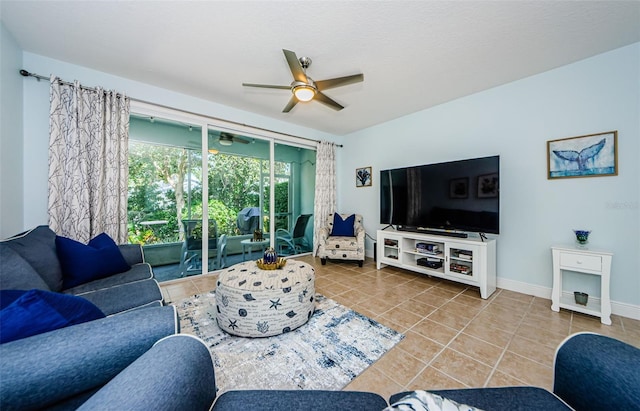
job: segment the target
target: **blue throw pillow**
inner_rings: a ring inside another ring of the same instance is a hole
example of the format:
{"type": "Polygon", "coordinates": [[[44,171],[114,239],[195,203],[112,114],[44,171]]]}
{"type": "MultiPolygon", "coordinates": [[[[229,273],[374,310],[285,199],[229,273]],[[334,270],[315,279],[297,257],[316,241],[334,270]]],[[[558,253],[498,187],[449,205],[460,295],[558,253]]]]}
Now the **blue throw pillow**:
{"type": "Polygon", "coordinates": [[[105,317],[101,310],[87,300],[81,297],[34,289],[29,291],[15,290],[0,290],[0,300],[4,307],[0,311],[0,343],[5,343],[61,328],[105,317]]]}
{"type": "Polygon", "coordinates": [[[56,236],[56,247],[59,260],[62,268],[64,289],[66,289],[98,279],[129,270],[131,268],[125,260],[118,246],[106,233],[102,233],[94,238],[86,245],[74,240],[64,237],[56,236]]]}
{"type": "Polygon", "coordinates": [[[335,213],[334,216],[333,226],[331,234],[333,236],[345,236],[352,237],[354,236],[354,232],[355,214],[350,215],[350,216],[343,220],[341,216],[337,213],[335,213]]]}

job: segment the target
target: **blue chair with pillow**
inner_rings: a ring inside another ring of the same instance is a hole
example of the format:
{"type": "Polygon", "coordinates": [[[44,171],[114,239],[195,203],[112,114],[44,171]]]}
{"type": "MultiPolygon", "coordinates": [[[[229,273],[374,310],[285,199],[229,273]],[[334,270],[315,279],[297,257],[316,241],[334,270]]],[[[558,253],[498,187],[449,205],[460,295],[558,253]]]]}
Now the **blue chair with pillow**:
{"type": "Polygon", "coordinates": [[[356,260],[361,268],[365,258],[365,232],[362,215],[356,214],[345,214],[333,213],[328,216],[325,226],[321,228],[318,236],[319,240],[317,255],[321,258],[322,265],[326,265],[327,259],[346,260],[356,260]]]}

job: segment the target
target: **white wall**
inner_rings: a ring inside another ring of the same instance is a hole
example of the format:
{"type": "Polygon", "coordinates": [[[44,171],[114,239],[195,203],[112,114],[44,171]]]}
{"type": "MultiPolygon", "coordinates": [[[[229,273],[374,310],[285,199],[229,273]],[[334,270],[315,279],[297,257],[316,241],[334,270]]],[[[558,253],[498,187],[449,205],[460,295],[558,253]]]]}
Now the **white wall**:
{"type": "Polygon", "coordinates": [[[0,22],[0,88],[2,92],[0,98],[0,136],[4,136],[0,140],[0,238],[5,238],[21,231],[22,227],[23,211],[22,203],[23,191],[22,162],[23,153],[22,132],[22,78],[19,73],[22,63],[22,52],[12,35],[5,28],[0,22]]]}
{"type": "MultiPolygon", "coordinates": [[[[78,80],[85,86],[101,86],[107,89],[114,89],[136,99],[214,117],[317,140],[336,141],[334,136],[314,130],[286,123],[171,91],[97,71],[25,52],[23,56],[23,66],[28,71],[48,76],[52,73],[66,81],[78,80]]],[[[47,184],[48,150],[49,81],[37,81],[33,78],[25,78],[23,82],[24,92],[24,147],[26,147],[24,155],[24,177],[26,182],[24,198],[20,205],[24,210],[23,228],[27,229],[39,224],[47,224],[47,184]]],[[[4,132],[2,138],[3,142],[5,138],[4,132]]]]}
{"type": "MultiPolygon", "coordinates": [[[[640,42],[586,60],[457,100],[346,136],[339,166],[340,211],[361,213],[368,233],[374,235],[379,227],[379,187],[377,180],[381,169],[493,155],[501,155],[501,232],[498,238],[498,278],[500,286],[549,297],[552,283],[550,245],[574,242],[573,228],[593,229],[589,239],[591,247],[611,250],[615,253],[612,266],[611,295],[619,312],[629,309],[640,319],[640,42]],[[551,180],[546,179],[546,140],[604,132],[618,129],[618,153],[619,175],[614,177],[582,178],[551,180]],[[355,167],[373,166],[373,187],[355,188],[355,167]]],[[[596,284],[581,279],[579,285],[591,290],[596,284]]],[[[424,92],[429,93],[427,78],[424,92]]],[[[370,241],[368,253],[372,254],[370,241]]]]}

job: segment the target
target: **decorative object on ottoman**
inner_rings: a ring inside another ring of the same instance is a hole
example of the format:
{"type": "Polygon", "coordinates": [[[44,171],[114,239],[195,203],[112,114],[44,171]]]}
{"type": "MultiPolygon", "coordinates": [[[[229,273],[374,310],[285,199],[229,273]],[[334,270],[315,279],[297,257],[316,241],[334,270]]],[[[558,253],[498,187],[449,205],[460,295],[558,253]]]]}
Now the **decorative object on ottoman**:
{"type": "Polygon", "coordinates": [[[285,266],[281,269],[262,270],[254,260],[240,263],[222,271],[219,275],[216,291],[217,311],[216,319],[219,327],[230,334],[246,337],[267,337],[291,331],[306,323],[315,310],[315,272],[311,265],[293,260],[287,260],[285,266]]]}
{"type": "Polygon", "coordinates": [[[268,247],[264,253],[263,258],[263,262],[266,264],[273,264],[277,261],[278,257],[273,247],[268,247]]]}
{"type": "Polygon", "coordinates": [[[258,229],[253,232],[253,237],[252,241],[256,242],[261,241],[259,242],[263,241],[263,235],[262,230],[258,229]]]}
{"type": "Polygon", "coordinates": [[[573,230],[575,234],[578,247],[585,248],[587,248],[586,247],[588,243],[588,238],[591,231],[589,230],[573,230]]]}

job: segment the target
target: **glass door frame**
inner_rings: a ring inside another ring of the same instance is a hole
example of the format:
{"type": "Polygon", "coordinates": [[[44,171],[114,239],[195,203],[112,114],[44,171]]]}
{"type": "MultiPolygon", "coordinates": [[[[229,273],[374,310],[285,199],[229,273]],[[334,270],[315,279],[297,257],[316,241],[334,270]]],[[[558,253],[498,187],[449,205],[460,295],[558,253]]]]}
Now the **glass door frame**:
{"type": "MultiPolygon", "coordinates": [[[[294,137],[263,129],[240,124],[168,107],[135,100],[131,100],[129,111],[133,114],[166,119],[196,125],[201,128],[202,172],[203,182],[207,179],[209,168],[206,154],[209,148],[209,141],[208,136],[211,129],[239,134],[249,137],[269,141],[269,161],[270,165],[269,180],[272,185],[275,180],[275,144],[284,144],[316,151],[317,147],[314,141],[294,137]]],[[[209,191],[208,184],[202,184],[202,212],[203,216],[202,233],[202,261],[208,261],[208,217],[209,213],[208,206],[209,191]]],[[[272,187],[269,198],[269,230],[270,246],[275,248],[275,191],[272,187]]],[[[202,264],[202,275],[208,272],[208,264],[202,264]]]]}

